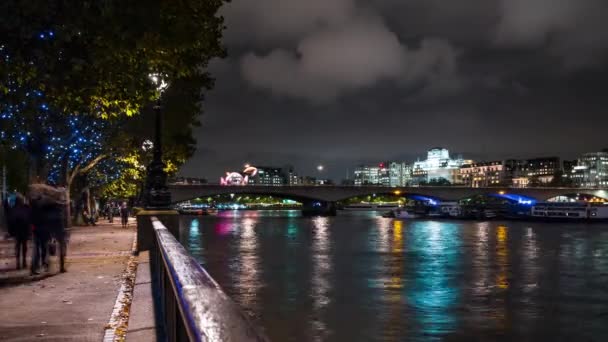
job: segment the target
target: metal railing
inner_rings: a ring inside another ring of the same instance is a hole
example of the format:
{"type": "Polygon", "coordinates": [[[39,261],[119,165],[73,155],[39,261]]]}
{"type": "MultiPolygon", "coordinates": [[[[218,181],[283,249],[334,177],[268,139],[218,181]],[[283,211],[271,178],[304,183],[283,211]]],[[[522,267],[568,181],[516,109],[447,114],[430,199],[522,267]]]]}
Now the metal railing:
{"type": "Polygon", "coordinates": [[[173,235],[156,217],[151,217],[155,236],[154,248],[150,250],[150,259],[155,290],[156,304],[161,306],[156,309],[158,319],[163,327],[164,333],[160,336],[168,341],[235,341],[239,342],[254,341],[269,341],[249,320],[244,312],[223,292],[219,286],[196,260],[190,256],[186,250],[173,235]]]}

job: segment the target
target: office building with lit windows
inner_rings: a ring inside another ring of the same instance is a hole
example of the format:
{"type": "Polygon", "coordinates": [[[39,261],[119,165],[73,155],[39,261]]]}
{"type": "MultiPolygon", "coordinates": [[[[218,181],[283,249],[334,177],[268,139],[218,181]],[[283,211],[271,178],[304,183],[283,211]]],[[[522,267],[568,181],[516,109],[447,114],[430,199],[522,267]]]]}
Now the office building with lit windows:
{"type": "Polygon", "coordinates": [[[570,175],[569,175],[574,185],[579,187],[600,188],[604,188],[608,187],[608,151],[604,150],[605,151],[587,153],[583,154],[577,161],[576,166],[573,166],[570,175]]]}
{"type": "Polygon", "coordinates": [[[407,186],[411,184],[411,172],[412,168],[411,165],[404,162],[389,161],[387,162],[383,162],[377,165],[361,165],[356,168],[354,174],[354,184],[359,186],[364,185],[377,185],[391,187],[407,186]]]}
{"type": "Polygon", "coordinates": [[[256,166],[257,172],[253,177],[249,177],[248,184],[253,185],[278,186],[288,184],[284,173],[282,168],[278,167],[256,166]]]}
{"type": "Polygon", "coordinates": [[[359,186],[366,185],[380,185],[380,171],[381,167],[378,165],[359,165],[354,172],[354,181],[355,185],[359,186]]]}
{"type": "Polygon", "coordinates": [[[457,183],[469,187],[488,187],[504,185],[505,183],[506,169],[504,161],[491,161],[489,162],[483,162],[470,164],[466,164],[460,167],[458,177],[457,183]]]}

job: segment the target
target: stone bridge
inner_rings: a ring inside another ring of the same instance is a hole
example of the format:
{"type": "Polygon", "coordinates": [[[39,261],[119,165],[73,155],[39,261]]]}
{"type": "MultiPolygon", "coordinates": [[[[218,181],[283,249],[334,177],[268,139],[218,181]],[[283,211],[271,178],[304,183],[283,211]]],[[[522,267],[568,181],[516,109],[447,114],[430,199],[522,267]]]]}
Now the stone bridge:
{"type": "Polygon", "coordinates": [[[518,198],[542,201],[562,195],[581,194],[586,194],[608,199],[608,190],[575,188],[479,188],[448,186],[401,187],[361,186],[258,186],[254,185],[240,186],[200,185],[170,185],[169,188],[172,195],[172,201],[176,203],[201,197],[226,194],[241,194],[275,196],[299,201],[305,204],[313,202],[333,203],[357,196],[392,194],[409,197],[421,196],[442,201],[455,201],[477,195],[497,195],[517,201],[518,198]]]}

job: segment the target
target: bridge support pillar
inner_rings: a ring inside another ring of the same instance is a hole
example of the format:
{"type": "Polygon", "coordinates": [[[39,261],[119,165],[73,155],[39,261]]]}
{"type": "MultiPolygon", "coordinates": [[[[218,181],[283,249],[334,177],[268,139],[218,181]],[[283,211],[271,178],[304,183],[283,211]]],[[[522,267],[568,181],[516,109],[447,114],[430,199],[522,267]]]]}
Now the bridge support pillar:
{"type": "Polygon", "coordinates": [[[308,202],[304,202],[302,206],[302,212],[303,216],[336,216],[337,212],[336,202],[314,201],[310,201],[308,202]]]}

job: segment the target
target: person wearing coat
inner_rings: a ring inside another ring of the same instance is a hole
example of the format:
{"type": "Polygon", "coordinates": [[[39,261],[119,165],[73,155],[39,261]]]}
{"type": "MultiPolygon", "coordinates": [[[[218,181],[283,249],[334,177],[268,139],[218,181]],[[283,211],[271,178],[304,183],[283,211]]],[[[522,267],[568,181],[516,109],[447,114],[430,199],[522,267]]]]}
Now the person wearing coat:
{"type": "Polygon", "coordinates": [[[42,264],[48,271],[48,262],[46,254],[48,243],[54,237],[59,245],[60,272],[66,272],[65,265],[65,259],[67,251],[67,240],[65,208],[66,207],[65,196],[65,190],[62,188],[56,188],[42,184],[32,184],[30,187],[30,193],[32,212],[32,219],[34,227],[34,235],[35,247],[31,269],[33,274],[38,274],[38,267],[42,264]]]}
{"type": "Polygon", "coordinates": [[[24,197],[20,196],[16,196],[15,205],[13,208],[8,209],[9,217],[8,221],[9,231],[15,239],[16,268],[20,269],[28,267],[26,261],[27,255],[27,247],[31,232],[31,211],[29,206],[26,202],[24,197]]]}

